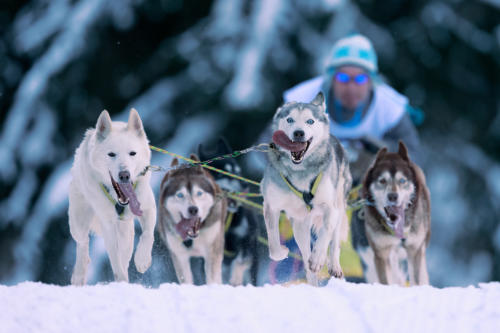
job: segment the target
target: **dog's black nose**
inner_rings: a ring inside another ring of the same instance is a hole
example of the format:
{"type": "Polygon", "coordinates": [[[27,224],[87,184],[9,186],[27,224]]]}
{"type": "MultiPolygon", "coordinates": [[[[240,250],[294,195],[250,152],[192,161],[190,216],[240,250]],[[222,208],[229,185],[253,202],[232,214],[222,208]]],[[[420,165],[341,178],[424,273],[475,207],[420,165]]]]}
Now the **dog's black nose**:
{"type": "Polygon", "coordinates": [[[303,130],[296,130],[296,132],[295,130],[293,134],[294,140],[295,141],[302,141],[304,138],[305,134],[303,130]]]}
{"type": "Polygon", "coordinates": [[[398,194],[393,192],[392,192],[388,194],[388,200],[392,202],[396,202],[398,198],[398,194]]]}
{"type": "Polygon", "coordinates": [[[198,207],[194,206],[190,206],[189,208],[188,206],[188,213],[192,216],[193,216],[197,215],[198,211],[198,207]]]}
{"type": "Polygon", "coordinates": [[[125,183],[129,182],[130,178],[130,174],[129,171],[120,171],[118,175],[120,182],[125,183]]]}

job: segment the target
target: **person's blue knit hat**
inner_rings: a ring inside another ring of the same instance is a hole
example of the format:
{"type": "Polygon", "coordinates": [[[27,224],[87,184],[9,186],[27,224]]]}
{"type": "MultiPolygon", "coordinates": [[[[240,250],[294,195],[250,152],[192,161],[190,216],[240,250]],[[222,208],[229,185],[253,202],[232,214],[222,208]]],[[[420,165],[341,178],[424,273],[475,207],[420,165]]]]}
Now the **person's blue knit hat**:
{"type": "Polygon", "coordinates": [[[354,34],[337,41],[332,48],[330,61],[327,65],[327,71],[330,72],[341,66],[348,65],[353,65],[361,67],[369,72],[374,74],[378,71],[377,56],[372,44],[369,39],[362,35],[358,34],[354,34]]]}

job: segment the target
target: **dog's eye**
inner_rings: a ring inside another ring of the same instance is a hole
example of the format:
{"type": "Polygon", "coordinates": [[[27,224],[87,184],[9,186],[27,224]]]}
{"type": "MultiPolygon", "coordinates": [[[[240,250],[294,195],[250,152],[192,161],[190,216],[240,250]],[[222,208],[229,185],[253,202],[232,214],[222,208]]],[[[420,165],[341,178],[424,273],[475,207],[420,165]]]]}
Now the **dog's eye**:
{"type": "Polygon", "coordinates": [[[379,182],[381,185],[384,185],[388,182],[384,179],[380,179],[379,182]]]}
{"type": "Polygon", "coordinates": [[[109,152],[108,155],[110,157],[114,157],[117,155],[113,152],[109,152]]]}
{"type": "Polygon", "coordinates": [[[309,119],[305,122],[310,125],[314,124],[314,120],[313,119],[309,119]]]}
{"type": "Polygon", "coordinates": [[[292,123],[294,122],[294,119],[290,117],[288,119],[287,117],[287,122],[291,124],[292,123]]]}
{"type": "Polygon", "coordinates": [[[406,183],[406,179],[402,178],[399,180],[400,185],[401,184],[405,184],[406,183]]]}
{"type": "Polygon", "coordinates": [[[176,195],[176,197],[181,199],[184,198],[184,194],[180,192],[179,191],[176,195]]]}
{"type": "Polygon", "coordinates": [[[136,152],[134,151],[132,151],[128,154],[131,156],[135,156],[136,154],[136,152]]]}
{"type": "Polygon", "coordinates": [[[201,191],[199,191],[195,194],[198,196],[202,196],[203,194],[203,192],[201,191]]]}

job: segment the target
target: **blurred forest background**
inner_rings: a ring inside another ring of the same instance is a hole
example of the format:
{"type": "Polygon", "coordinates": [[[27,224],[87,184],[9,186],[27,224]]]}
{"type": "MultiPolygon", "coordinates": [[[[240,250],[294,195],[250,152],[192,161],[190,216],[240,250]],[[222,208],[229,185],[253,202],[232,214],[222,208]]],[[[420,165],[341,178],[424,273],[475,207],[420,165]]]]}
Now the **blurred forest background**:
{"type": "MultiPolygon", "coordinates": [[[[334,41],[348,33],[360,32],[371,38],[378,53],[380,71],[388,82],[425,113],[425,122],[418,128],[422,142],[422,164],[431,190],[433,225],[428,261],[431,283],[436,286],[466,285],[500,279],[500,1],[496,0],[384,0],[253,0],[120,0],[1,0],[0,12],[0,283],[13,284],[27,280],[68,285],[75,258],[75,244],[70,236],[67,221],[67,192],[73,155],[87,128],[94,126],[100,112],[106,108],[115,120],[125,120],[132,106],[140,112],[151,144],[185,155],[195,150],[199,142],[211,142],[223,134],[234,149],[243,149],[256,143],[257,137],[282,101],[282,92],[303,80],[321,74],[328,53],[334,41]]],[[[93,269],[90,283],[112,279],[102,245],[93,239],[91,254],[93,269]]],[[[131,273],[131,280],[153,283],[166,280],[159,255],[144,278],[131,273]]],[[[245,176],[260,181],[261,174],[251,154],[241,159],[245,176]]],[[[171,159],[154,151],[152,164],[169,165],[171,159]]],[[[163,174],[156,173],[153,178],[155,192],[163,174]]],[[[156,243],[155,253],[161,253],[156,243]]]]}

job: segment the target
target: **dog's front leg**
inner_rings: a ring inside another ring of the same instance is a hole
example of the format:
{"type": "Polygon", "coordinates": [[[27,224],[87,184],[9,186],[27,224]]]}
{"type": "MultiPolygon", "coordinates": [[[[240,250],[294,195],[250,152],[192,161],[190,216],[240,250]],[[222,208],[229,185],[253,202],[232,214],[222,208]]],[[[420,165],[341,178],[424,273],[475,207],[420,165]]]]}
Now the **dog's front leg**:
{"type": "Polygon", "coordinates": [[[211,255],[205,256],[205,262],[204,269],[205,267],[206,284],[222,284],[222,272],[223,250],[224,252],[223,245],[219,247],[219,244],[223,244],[223,240],[219,241],[215,241],[218,243],[213,245],[212,251],[211,255]]]}
{"type": "Polygon", "coordinates": [[[115,279],[115,281],[123,281],[128,282],[128,269],[129,261],[131,257],[133,249],[133,241],[134,237],[133,220],[120,220],[111,218],[104,216],[99,216],[101,228],[106,248],[115,279]],[[106,220],[107,217],[110,220],[106,220]]]}
{"type": "Polygon", "coordinates": [[[279,225],[280,210],[272,210],[268,204],[264,202],[264,216],[268,238],[270,258],[276,261],[284,260],[288,255],[289,249],[285,246],[280,244],[279,225]]]}
{"type": "Polygon", "coordinates": [[[334,223],[334,229],[332,233],[332,238],[330,242],[329,254],[328,263],[328,270],[330,275],[336,278],[343,278],[343,272],[340,263],[340,251],[342,228],[342,224],[346,218],[344,210],[340,211],[337,211],[337,214],[332,214],[332,223],[334,223]]]}
{"type": "Polygon", "coordinates": [[[150,266],[152,261],[151,255],[154,238],[154,230],[156,222],[156,213],[154,197],[152,190],[148,188],[147,201],[149,207],[143,211],[143,215],[139,219],[139,224],[140,222],[142,232],[136,250],[134,258],[134,262],[137,269],[140,273],[144,273],[150,266]]]}
{"type": "Polygon", "coordinates": [[[376,248],[372,246],[374,250],[374,259],[377,273],[379,281],[383,284],[394,284],[393,278],[393,274],[391,272],[390,254],[392,247],[376,248]]]}
{"type": "Polygon", "coordinates": [[[230,284],[234,286],[243,285],[245,274],[251,267],[251,261],[249,257],[244,257],[241,253],[232,261],[230,269],[230,284]]]}
{"type": "Polygon", "coordinates": [[[306,278],[308,283],[312,285],[317,286],[318,284],[318,280],[315,272],[311,271],[309,263],[309,260],[311,256],[311,222],[310,218],[305,218],[307,219],[301,220],[291,219],[294,237],[301,253],[302,259],[304,264],[304,268],[306,272],[306,278]]]}
{"type": "Polygon", "coordinates": [[[174,267],[179,284],[193,284],[193,277],[190,264],[190,256],[184,253],[180,254],[176,254],[174,249],[173,251],[171,247],[169,247],[169,250],[174,267]]]}
{"type": "Polygon", "coordinates": [[[410,285],[429,285],[429,280],[426,262],[426,249],[424,244],[420,245],[422,246],[416,248],[412,247],[407,247],[408,259],[408,265],[410,281],[410,285]]]}
{"type": "Polygon", "coordinates": [[[313,249],[308,263],[311,271],[316,273],[320,271],[325,264],[328,250],[328,245],[332,238],[332,222],[335,221],[335,216],[329,216],[334,212],[325,204],[317,204],[311,213],[311,230],[317,237],[316,241],[313,244],[313,249]]]}
{"type": "Polygon", "coordinates": [[[70,231],[71,235],[76,242],[76,260],[71,279],[71,284],[76,285],[84,285],[86,282],[87,269],[90,262],[89,251],[89,237],[90,225],[94,217],[92,212],[92,208],[86,203],[85,199],[76,188],[74,184],[71,183],[69,195],[69,206],[68,211],[70,231]]]}

